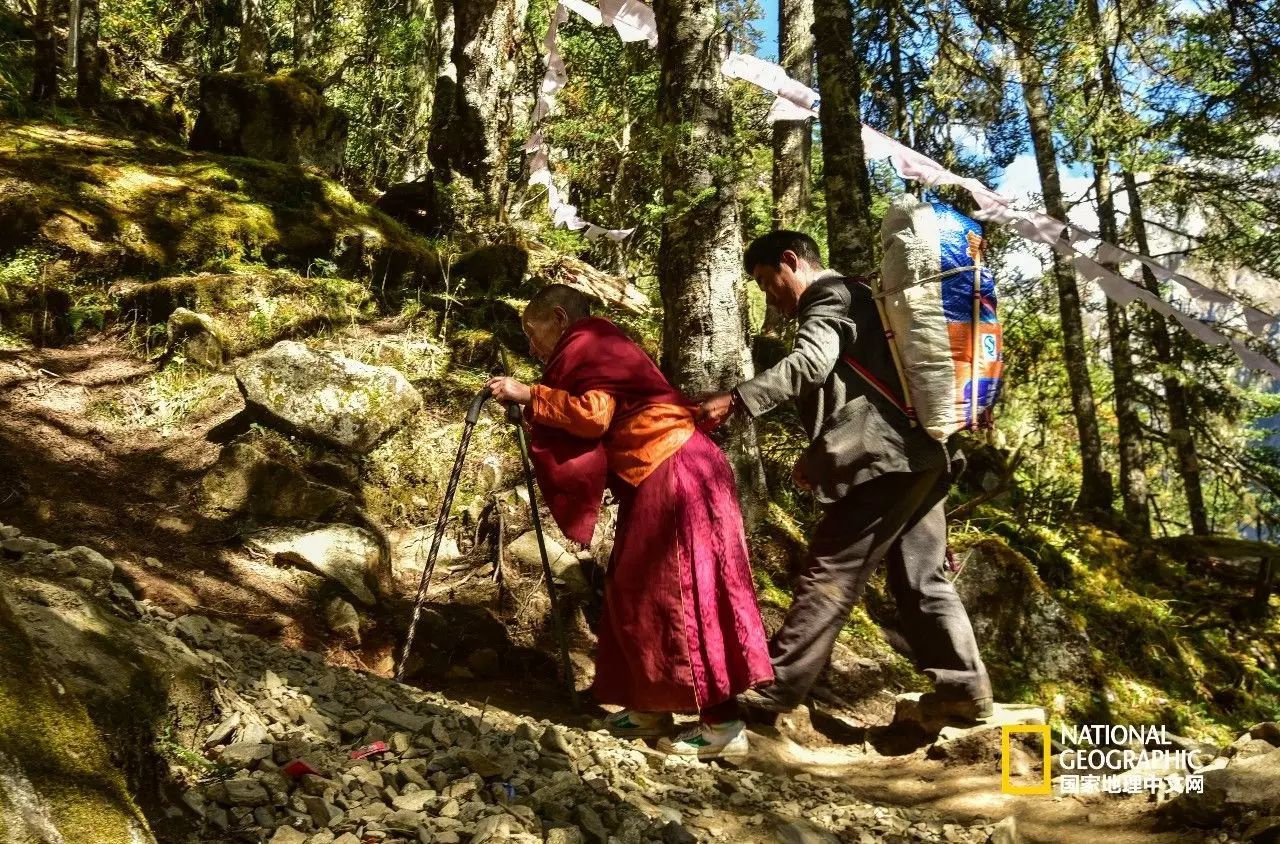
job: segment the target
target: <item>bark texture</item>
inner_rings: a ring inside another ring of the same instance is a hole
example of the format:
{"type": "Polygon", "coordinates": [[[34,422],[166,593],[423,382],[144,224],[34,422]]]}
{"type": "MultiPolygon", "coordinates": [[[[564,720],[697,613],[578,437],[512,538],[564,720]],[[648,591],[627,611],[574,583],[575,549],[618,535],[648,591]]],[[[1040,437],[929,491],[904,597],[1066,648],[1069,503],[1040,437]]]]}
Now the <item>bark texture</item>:
{"type": "MultiPolygon", "coordinates": [[[[1131,349],[1129,316],[1126,308],[1108,299],[1106,305],[1117,429],[1120,470],[1119,484],[1125,522],[1140,536],[1150,536],[1150,513],[1137,384],[1131,349]]],[[[1112,188],[1111,151],[1098,133],[1091,142],[1095,177],[1095,192],[1098,199],[1099,233],[1106,243],[1119,243],[1119,229],[1112,188]]],[[[1087,0],[1086,11],[1089,18],[1102,93],[1103,112],[1121,107],[1121,97],[1110,63],[1098,0],[1087,0]]],[[[1113,272],[1119,273],[1118,264],[1103,264],[1113,272]]]]}
{"type": "Polygon", "coordinates": [[[101,21],[100,10],[100,0],[79,0],[79,28],[77,72],[77,100],[82,107],[91,108],[99,104],[102,98],[102,56],[99,46],[101,21]]]}
{"type": "MultiPolygon", "coordinates": [[[[729,388],[753,376],[753,367],[747,341],[745,276],[741,268],[742,245],[738,221],[739,206],[734,174],[726,159],[732,127],[726,83],[719,70],[723,34],[714,0],[659,0],[654,4],[659,26],[661,65],[658,116],[663,138],[663,197],[667,207],[658,258],[658,273],[664,307],[663,368],[676,386],[692,396],[729,388]]],[[[758,516],[764,495],[764,479],[753,425],[739,418],[730,428],[728,448],[743,501],[744,517],[750,524],[758,516]]]]}
{"type": "Polygon", "coordinates": [[[34,32],[35,48],[33,76],[32,99],[37,102],[52,102],[57,98],[59,73],[58,58],[58,49],[55,24],[55,0],[37,0],[34,32]]]}
{"type": "MultiPolygon", "coordinates": [[[[1104,465],[1096,408],[1090,379],[1079,289],[1074,271],[1054,252],[1052,270],[1057,286],[1063,337],[1064,360],[1067,371],[1082,460],[1082,481],[1077,506],[1082,511],[1100,513],[1112,512],[1113,481],[1104,465]]],[[[1049,106],[1045,97],[1043,70],[1035,56],[1015,44],[1023,82],[1022,87],[1046,211],[1051,216],[1060,220],[1067,219],[1052,133],[1053,129],[1049,106]]]]}
{"type": "Polygon", "coordinates": [[[517,80],[517,56],[530,0],[436,0],[437,41],[442,61],[437,76],[428,153],[439,204],[438,220],[442,230],[469,218],[496,219],[501,202],[512,119],[512,93],[517,80]]]}
{"type": "Polygon", "coordinates": [[[241,0],[241,16],[240,39],[235,68],[235,72],[249,72],[260,73],[265,71],[269,49],[269,40],[263,0],[241,0]]]}
{"type": "Polygon", "coordinates": [[[813,0],[815,19],[814,29],[819,89],[822,96],[820,115],[822,126],[824,181],[827,204],[829,266],[848,274],[863,274],[870,271],[874,263],[874,236],[870,218],[870,183],[861,136],[860,108],[862,63],[853,46],[852,6],[848,0],[813,0]]]}
{"type": "MultiPolygon", "coordinates": [[[[777,122],[773,129],[773,173],[772,180],[774,229],[795,228],[807,213],[810,205],[810,183],[812,140],[812,127],[809,120],[801,122],[777,122]]],[[[813,0],[779,0],[779,52],[781,63],[791,77],[810,87],[814,86],[814,39],[812,31],[814,21],[813,0]]]]}

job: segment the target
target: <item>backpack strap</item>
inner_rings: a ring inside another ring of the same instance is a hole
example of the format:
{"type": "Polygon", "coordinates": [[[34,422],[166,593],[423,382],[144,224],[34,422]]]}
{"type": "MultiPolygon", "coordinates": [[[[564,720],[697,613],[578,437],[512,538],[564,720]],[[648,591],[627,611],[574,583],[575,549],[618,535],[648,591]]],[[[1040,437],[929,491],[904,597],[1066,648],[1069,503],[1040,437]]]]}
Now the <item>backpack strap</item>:
{"type": "Polygon", "coordinates": [[[868,280],[864,278],[855,278],[852,282],[866,287],[875,302],[881,325],[887,343],[898,375],[903,398],[894,393],[890,386],[876,377],[865,367],[848,355],[842,355],[841,359],[874,389],[902,413],[914,429],[918,424],[916,411],[910,400],[910,392],[906,381],[898,351],[894,342],[895,334],[889,326],[883,304],[875,295],[868,280]]]}

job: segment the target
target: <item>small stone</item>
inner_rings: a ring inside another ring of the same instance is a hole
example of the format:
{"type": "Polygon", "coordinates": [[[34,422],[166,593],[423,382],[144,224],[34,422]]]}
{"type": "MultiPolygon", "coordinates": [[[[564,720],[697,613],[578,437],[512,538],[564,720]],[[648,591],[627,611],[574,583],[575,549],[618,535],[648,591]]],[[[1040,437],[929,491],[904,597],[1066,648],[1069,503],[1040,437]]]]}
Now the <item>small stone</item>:
{"type": "Polygon", "coordinates": [[[285,826],[280,826],[269,840],[269,844],[306,844],[307,839],[307,835],[291,827],[285,826]]]}
{"type": "Polygon", "coordinates": [[[1015,816],[1008,816],[995,825],[988,840],[989,844],[1018,844],[1021,840],[1017,827],[1017,822],[1015,816]]]}
{"type": "Polygon", "coordinates": [[[421,812],[431,805],[438,799],[436,793],[432,791],[418,791],[405,793],[393,798],[391,802],[396,809],[417,812],[421,812]]]}
{"type": "Polygon", "coordinates": [[[696,837],[686,829],[683,825],[676,821],[670,821],[660,829],[660,833],[663,844],[694,844],[696,837]]]}
{"type": "Polygon", "coordinates": [[[115,564],[94,549],[84,546],[76,546],[64,551],[53,553],[52,559],[73,565],[76,572],[82,576],[96,582],[106,582],[112,579],[115,569],[115,564]]]}
{"type": "Polygon", "coordinates": [[[449,799],[439,810],[440,817],[447,818],[457,818],[460,813],[461,809],[459,802],[455,799],[449,799]]]}
{"type": "Polygon", "coordinates": [[[344,816],[344,812],[333,804],[321,797],[306,795],[302,799],[308,813],[316,826],[322,828],[331,826],[344,816]]]}
{"type": "Polygon", "coordinates": [[[539,740],[540,746],[546,751],[572,757],[573,753],[571,749],[560,730],[553,726],[548,726],[542,734],[539,740]]]}
{"type": "Polygon", "coordinates": [[[269,758],[272,754],[272,748],[270,744],[260,743],[237,742],[226,747],[218,754],[218,760],[222,763],[235,768],[248,768],[258,761],[269,758]]]}
{"type": "Polygon", "coordinates": [[[609,833],[598,813],[587,804],[579,804],[576,811],[579,827],[586,837],[586,840],[592,844],[608,844],[609,838],[609,833]]]}
{"type": "Polygon", "coordinates": [[[430,719],[397,709],[388,707],[378,711],[374,716],[381,722],[407,731],[411,733],[418,733],[430,723],[430,719]]]}
{"type": "Polygon", "coordinates": [[[348,740],[352,740],[361,736],[365,733],[368,728],[368,722],[362,719],[354,719],[343,723],[339,727],[339,732],[344,739],[348,740]]]}
{"type": "Polygon", "coordinates": [[[224,805],[236,807],[253,807],[270,804],[271,799],[267,790],[258,780],[250,779],[232,779],[214,785],[209,790],[209,794],[215,801],[224,805]]]}

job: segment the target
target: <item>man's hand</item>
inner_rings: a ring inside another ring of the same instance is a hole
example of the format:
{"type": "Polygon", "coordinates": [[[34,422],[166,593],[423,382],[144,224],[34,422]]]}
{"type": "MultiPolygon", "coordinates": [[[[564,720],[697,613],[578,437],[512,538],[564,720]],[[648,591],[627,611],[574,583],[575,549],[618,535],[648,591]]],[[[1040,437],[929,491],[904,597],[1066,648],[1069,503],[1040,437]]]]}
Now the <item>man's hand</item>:
{"type": "Polygon", "coordinates": [[[799,489],[805,491],[812,491],[812,484],[805,474],[803,468],[803,456],[793,465],[792,479],[795,486],[799,489]]]}
{"type": "Polygon", "coordinates": [[[520,405],[526,405],[530,403],[532,394],[528,386],[513,378],[507,377],[495,377],[488,382],[487,386],[491,393],[493,399],[501,403],[512,403],[520,405]]]}
{"type": "Polygon", "coordinates": [[[735,404],[732,393],[724,392],[703,397],[697,416],[697,424],[704,430],[713,430],[721,425],[732,414],[735,404]]]}

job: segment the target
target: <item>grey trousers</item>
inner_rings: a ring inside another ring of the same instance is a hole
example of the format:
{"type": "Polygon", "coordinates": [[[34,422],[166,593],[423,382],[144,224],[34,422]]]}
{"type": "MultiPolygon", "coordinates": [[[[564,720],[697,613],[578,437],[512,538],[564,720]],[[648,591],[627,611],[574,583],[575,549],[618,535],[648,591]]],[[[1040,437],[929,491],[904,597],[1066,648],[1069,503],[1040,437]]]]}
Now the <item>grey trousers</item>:
{"type": "Polygon", "coordinates": [[[920,667],[943,696],[973,699],[991,696],[990,683],[965,609],[942,569],[946,553],[945,495],[950,481],[943,470],[914,473],[889,473],[853,487],[843,499],[829,506],[811,538],[808,561],[794,587],[794,602],[769,646],[777,682],[763,692],[782,703],[799,705],[829,660],[836,638],[868,581],[882,563],[887,567],[887,582],[898,608],[903,633],[920,667]]]}

